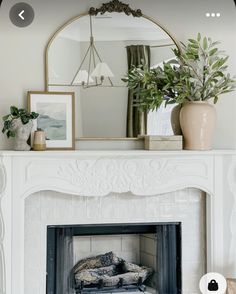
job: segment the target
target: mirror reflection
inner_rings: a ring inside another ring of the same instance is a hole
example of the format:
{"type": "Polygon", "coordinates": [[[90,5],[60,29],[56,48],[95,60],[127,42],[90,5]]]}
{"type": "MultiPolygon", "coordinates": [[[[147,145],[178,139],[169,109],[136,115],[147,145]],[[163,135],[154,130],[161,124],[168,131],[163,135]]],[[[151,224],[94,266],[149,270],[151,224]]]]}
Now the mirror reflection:
{"type": "Polygon", "coordinates": [[[131,138],[136,137],[140,134],[171,134],[171,129],[169,125],[169,109],[160,109],[158,116],[156,113],[142,114],[133,104],[133,98],[126,85],[122,80],[131,66],[145,64],[151,67],[157,66],[174,57],[172,50],[176,46],[172,38],[154,22],[145,17],[134,17],[116,13],[110,13],[102,15],[92,16],[86,15],[75,20],[61,30],[56,35],[52,42],[48,52],[48,90],[53,91],[74,91],[76,96],[76,136],[88,138],[131,138]]]}

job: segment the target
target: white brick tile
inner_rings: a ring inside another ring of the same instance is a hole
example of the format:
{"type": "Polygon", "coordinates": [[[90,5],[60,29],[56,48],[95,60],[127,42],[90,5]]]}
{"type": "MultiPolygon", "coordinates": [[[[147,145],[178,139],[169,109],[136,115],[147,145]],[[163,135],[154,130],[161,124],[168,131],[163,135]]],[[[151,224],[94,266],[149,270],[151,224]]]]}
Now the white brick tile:
{"type": "Polygon", "coordinates": [[[25,272],[25,290],[24,292],[28,294],[32,293],[37,294],[42,294],[38,291],[40,291],[40,281],[37,277],[38,275],[39,269],[34,269],[36,270],[31,269],[31,272],[25,272]]]}
{"type": "Polygon", "coordinates": [[[102,219],[111,219],[111,216],[113,219],[117,219],[119,217],[118,213],[117,204],[117,199],[116,195],[111,195],[113,196],[109,196],[103,197],[101,199],[101,205],[102,209],[101,214],[102,219]],[[109,199],[110,198],[112,199],[109,199]]]}
{"type": "Polygon", "coordinates": [[[100,220],[101,205],[101,201],[100,197],[88,197],[86,198],[87,204],[87,208],[86,206],[87,212],[87,217],[93,219],[100,220]]]}
{"type": "Polygon", "coordinates": [[[174,206],[173,204],[163,205],[163,203],[160,207],[160,217],[163,219],[170,219],[170,218],[174,219],[175,212],[174,210],[174,206]]]}
{"type": "Polygon", "coordinates": [[[145,249],[145,237],[141,235],[140,238],[140,251],[143,251],[144,253],[145,249]]]}
{"type": "Polygon", "coordinates": [[[91,249],[92,253],[94,251],[102,253],[100,254],[105,253],[111,251],[117,252],[115,251],[121,251],[121,240],[120,236],[97,236],[91,238],[91,249]]]}
{"type": "Polygon", "coordinates": [[[148,254],[152,255],[156,255],[156,242],[153,238],[145,237],[144,240],[144,249],[143,251],[148,254]]]}
{"type": "Polygon", "coordinates": [[[142,265],[150,267],[154,269],[156,261],[156,257],[152,255],[147,254],[143,252],[141,252],[140,255],[140,261],[142,265]]]}
{"type": "Polygon", "coordinates": [[[72,213],[72,196],[68,195],[63,195],[59,198],[55,197],[56,201],[55,202],[56,209],[55,210],[55,218],[57,223],[59,223],[61,221],[62,224],[67,224],[70,219],[71,219],[72,213]]]}
{"type": "Polygon", "coordinates": [[[178,203],[182,203],[180,204],[187,203],[189,202],[189,196],[187,192],[188,191],[178,190],[180,191],[176,191],[175,196],[175,202],[178,203]]]}
{"type": "Polygon", "coordinates": [[[57,197],[55,197],[55,193],[52,194],[48,192],[49,193],[45,192],[41,195],[41,218],[42,222],[46,222],[49,224],[54,222],[56,218],[55,219],[56,207],[56,201],[57,197]]]}
{"type": "Polygon", "coordinates": [[[86,257],[87,257],[91,256],[92,252],[91,251],[91,238],[89,237],[74,237],[73,240],[74,262],[74,264],[80,260],[86,257]]]}
{"type": "Polygon", "coordinates": [[[139,264],[140,264],[140,256],[139,252],[130,251],[129,253],[128,251],[124,252],[123,251],[119,253],[118,251],[117,255],[122,258],[128,262],[139,264]]]}
{"type": "Polygon", "coordinates": [[[122,251],[140,251],[140,236],[138,235],[125,235],[127,236],[122,236],[122,251]]]}
{"type": "Polygon", "coordinates": [[[200,277],[204,275],[206,271],[206,264],[204,263],[195,263],[185,262],[183,268],[183,273],[184,277],[187,277],[189,273],[190,273],[195,276],[199,276],[200,277]]]}
{"type": "MultiPolygon", "coordinates": [[[[46,234],[45,229],[47,224],[61,224],[65,223],[69,224],[118,223],[176,221],[181,221],[183,230],[183,272],[187,275],[184,279],[183,293],[189,294],[198,293],[198,285],[199,277],[205,269],[205,197],[202,192],[196,189],[185,189],[175,192],[161,195],[145,197],[131,195],[130,193],[118,194],[113,194],[102,198],[96,197],[80,197],[60,194],[55,192],[41,192],[31,196],[26,200],[25,213],[25,252],[28,252],[25,256],[26,285],[25,294],[31,294],[33,289],[35,294],[44,294],[45,290],[42,282],[45,275],[42,269],[45,269],[46,251],[46,234]],[[35,265],[35,260],[36,254],[38,259],[35,265]],[[42,287],[35,287],[35,285],[42,285],[42,287]]],[[[116,240],[109,240],[100,236],[100,239],[95,240],[91,243],[85,238],[81,244],[74,245],[81,251],[75,256],[79,259],[112,250],[116,251],[118,255],[133,262],[139,260],[139,254],[134,250],[135,244],[134,237],[124,236],[117,236],[116,240]],[[133,250],[128,250],[130,246],[133,250]]],[[[143,252],[140,258],[145,260],[148,266],[154,267],[154,258],[149,254],[143,252]]],[[[149,247],[148,252],[152,251],[153,247],[153,243],[145,244],[145,240],[142,236],[139,243],[141,250],[145,247],[149,247]]]]}
{"type": "Polygon", "coordinates": [[[75,264],[79,261],[86,258],[97,256],[97,255],[101,253],[93,252],[77,252],[74,256],[74,264],[75,264]]]}
{"type": "Polygon", "coordinates": [[[79,223],[84,219],[86,219],[87,211],[87,199],[86,197],[82,197],[72,196],[72,199],[71,203],[72,207],[71,214],[71,218],[74,220],[80,220],[79,223]]]}
{"type": "Polygon", "coordinates": [[[192,275],[189,273],[187,277],[183,279],[183,287],[187,293],[191,294],[192,293],[198,293],[201,292],[197,289],[199,289],[199,283],[201,276],[192,275]],[[197,290],[199,291],[196,291],[197,290]]]}
{"type": "Polygon", "coordinates": [[[185,262],[191,262],[196,263],[200,261],[204,260],[205,256],[205,252],[204,248],[200,243],[196,242],[184,242],[184,240],[183,239],[182,250],[182,257],[185,262]],[[193,253],[194,251],[194,255],[193,253]]]}

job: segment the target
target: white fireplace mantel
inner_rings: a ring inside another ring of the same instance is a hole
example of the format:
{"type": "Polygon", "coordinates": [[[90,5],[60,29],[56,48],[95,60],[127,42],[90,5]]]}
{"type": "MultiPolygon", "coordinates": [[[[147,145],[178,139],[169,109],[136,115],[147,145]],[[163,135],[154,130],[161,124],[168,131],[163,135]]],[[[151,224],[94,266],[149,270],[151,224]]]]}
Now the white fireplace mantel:
{"type": "Polygon", "coordinates": [[[194,187],[207,192],[207,263],[208,271],[217,271],[228,277],[236,277],[236,231],[234,227],[236,220],[236,151],[224,151],[197,152],[184,151],[168,152],[126,151],[96,151],[20,152],[0,151],[0,191],[1,201],[0,224],[0,294],[24,294],[24,219],[25,199],[35,192],[48,190],[83,196],[105,196],[112,192],[119,193],[130,192],[136,195],[145,196],[161,194],[189,187],[194,187]]]}

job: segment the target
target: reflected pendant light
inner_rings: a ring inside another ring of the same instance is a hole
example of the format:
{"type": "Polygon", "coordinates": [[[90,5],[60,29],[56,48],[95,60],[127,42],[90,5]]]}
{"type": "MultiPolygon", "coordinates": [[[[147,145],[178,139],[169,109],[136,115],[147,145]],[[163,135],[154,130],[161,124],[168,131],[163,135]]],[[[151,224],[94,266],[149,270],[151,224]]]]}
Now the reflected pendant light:
{"type": "Polygon", "coordinates": [[[104,62],[102,60],[96,48],[94,40],[92,22],[92,18],[90,14],[90,42],[89,46],[81,63],[78,70],[75,75],[71,83],[72,87],[74,85],[80,85],[84,87],[82,88],[88,88],[92,87],[101,86],[103,85],[105,79],[108,79],[110,86],[113,86],[113,83],[111,79],[114,75],[108,65],[104,62]],[[88,58],[88,69],[83,69],[83,66],[88,58]]]}

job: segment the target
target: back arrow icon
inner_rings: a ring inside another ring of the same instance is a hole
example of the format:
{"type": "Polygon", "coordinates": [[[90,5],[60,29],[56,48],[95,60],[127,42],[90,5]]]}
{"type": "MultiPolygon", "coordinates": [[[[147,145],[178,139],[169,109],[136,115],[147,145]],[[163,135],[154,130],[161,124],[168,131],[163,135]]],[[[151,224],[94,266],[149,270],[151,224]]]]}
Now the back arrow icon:
{"type": "Polygon", "coordinates": [[[22,20],[26,20],[25,19],[23,16],[23,15],[25,12],[25,10],[22,10],[18,15],[22,20]]]}

